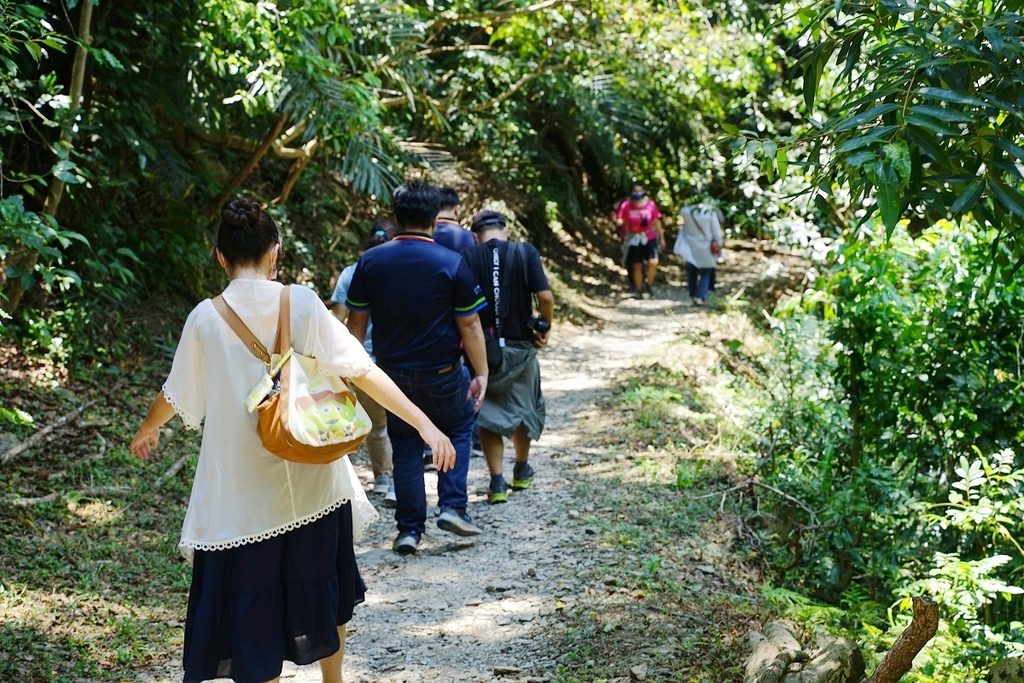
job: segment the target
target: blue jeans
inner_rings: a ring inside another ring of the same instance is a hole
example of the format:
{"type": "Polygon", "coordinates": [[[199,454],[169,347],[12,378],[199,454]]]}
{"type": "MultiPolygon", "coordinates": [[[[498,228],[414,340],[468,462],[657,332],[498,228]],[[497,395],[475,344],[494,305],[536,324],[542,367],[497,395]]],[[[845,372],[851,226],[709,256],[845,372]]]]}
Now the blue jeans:
{"type": "MultiPolygon", "coordinates": [[[[446,473],[438,472],[438,489],[439,507],[442,512],[450,508],[465,509],[468,503],[467,484],[472,434],[475,421],[472,401],[467,396],[470,382],[469,371],[461,365],[456,369],[442,376],[431,372],[408,371],[390,368],[383,368],[408,398],[425,413],[436,426],[451,439],[456,451],[456,465],[446,473]]],[[[423,467],[424,442],[414,428],[389,413],[388,418],[388,432],[393,452],[393,476],[397,501],[395,519],[400,532],[424,533],[427,509],[423,467]]]]}
{"type": "Polygon", "coordinates": [[[688,292],[691,297],[706,301],[713,282],[715,272],[715,268],[699,268],[687,262],[687,276],[688,292]]]}

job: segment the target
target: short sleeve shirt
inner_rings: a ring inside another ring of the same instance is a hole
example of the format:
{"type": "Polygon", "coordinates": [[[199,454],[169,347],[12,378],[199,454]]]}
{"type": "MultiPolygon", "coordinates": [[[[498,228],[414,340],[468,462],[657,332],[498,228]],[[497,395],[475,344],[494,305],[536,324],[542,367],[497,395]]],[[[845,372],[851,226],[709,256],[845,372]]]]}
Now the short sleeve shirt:
{"type": "Polygon", "coordinates": [[[460,254],[464,250],[475,245],[475,238],[471,232],[463,228],[460,224],[444,220],[439,220],[435,226],[433,237],[436,243],[460,254]]]}
{"type": "MultiPolygon", "coordinates": [[[[333,303],[345,304],[347,296],[354,274],[356,268],[356,264],[351,264],[343,269],[338,278],[332,297],[333,303]]],[[[372,324],[368,324],[366,332],[366,338],[363,344],[365,350],[372,356],[373,352],[372,343],[372,324]]]]}
{"type": "Polygon", "coordinates": [[[649,199],[646,203],[638,207],[634,206],[633,202],[627,199],[621,203],[618,212],[618,217],[624,221],[627,235],[643,233],[649,239],[653,239],[658,235],[653,226],[654,221],[661,218],[662,214],[654,201],[649,199]]]}
{"type": "MultiPolygon", "coordinates": [[[[502,291],[501,296],[509,296],[508,313],[502,324],[502,337],[510,341],[530,341],[534,339],[533,331],[525,324],[533,314],[532,294],[550,289],[537,249],[530,243],[523,242],[518,250],[517,279],[509,283],[509,292],[502,291]]],[[[509,263],[509,242],[501,240],[491,240],[486,243],[475,246],[463,252],[466,260],[478,281],[488,283],[493,279],[492,253],[494,249],[499,249],[498,276],[500,282],[509,263]]],[[[488,286],[483,289],[489,307],[481,312],[481,322],[486,327],[495,327],[493,287],[488,286]]]]}
{"type": "MultiPolygon", "coordinates": [[[[354,530],[357,535],[376,516],[347,457],[323,466],[288,462],[266,451],[257,432],[257,416],[245,411],[245,397],[265,375],[266,369],[218,314],[210,300],[203,301],[190,313],[183,330],[162,393],[189,429],[202,429],[202,439],[190,499],[183,524],[180,546],[187,556],[192,550],[222,550],[264,540],[315,520],[349,501],[353,503],[354,530]]],[[[296,352],[316,358],[321,373],[347,377],[362,377],[374,367],[366,352],[312,290],[299,286],[291,287],[291,314],[292,346],[296,352]]],[[[277,334],[281,284],[265,280],[234,279],[223,292],[224,299],[265,347],[272,348],[277,334]]]]}
{"type": "Polygon", "coordinates": [[[474,315],[486,307],[486,300],[473,274],[461,255],[438,245],[427,235],[419,233],[399,233],[393,240],[364,253],[357,264],[345,303],[352,311],[369,311],[373,327],[373,346],[377,362],[383,367],[419,371],[437,370],[458,362],[461,356],[461,339],[456,318],[474,315]]]}

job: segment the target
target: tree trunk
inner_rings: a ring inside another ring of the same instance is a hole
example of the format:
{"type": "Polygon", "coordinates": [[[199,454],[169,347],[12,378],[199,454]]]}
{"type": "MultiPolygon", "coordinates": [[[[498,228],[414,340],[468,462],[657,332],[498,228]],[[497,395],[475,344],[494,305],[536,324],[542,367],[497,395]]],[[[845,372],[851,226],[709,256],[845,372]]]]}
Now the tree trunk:
{"type": "Polygon", "coordinates": [[[277,139],[287,122],[287,114],[281,114],[271,130],[234,177],[227,183],[219,194],[210,202],[204,213],[208,221],[212,222],[216,219],[222,208],[229,198],[245,181],[255,169],[277,139]]]}
{"type": "Polygon", "coordinates": [[[911,623],[898,638],[867,683],[897,683],[912,667],[914,658],[936,633],[939,619],[938,605],[928,598],[913,597],[913,615],[911,623]]]}
{"type": "MultiPolygon", "coordinates": [[[[746,639],[750,651],[745,668],[743,683],[858,683],[863,680],[865,665],[857,644],[847,639],[822,636],[806,647],[800,644],[800,633],[792,623],[784,621],[770,622],[762,631],[748,633],[746,639]]],[[[897,639],[867,683],[897,683],[912,667],[914,658],[937,631],[939,615],[937,604],[927,598],[913,597],[913,617],[911,623],[897,639]]]]}
{"type": "MultiPolygon", "coordinates": [[[[59,146],[65,148],[70,152],[74,123],[80,109],[89,47],[92,43],[91,27],[94,3],[90,0],[82,0],[78,24],[78,41],[73,62],[69,96],[70,101],[68,115],[61,132],[59,146]]],[[[48,191],[41,213],[55,217],[63,196],[65,185],[64,181],[53,175],[50,180],[48,191]]],[[[9,283],[7,290],[7,298],[3,305],[8,314],[13,314],[18,308],[25,291],[22,278],[17,278],[9,283]]],[[[12,257],[12,264],[20,270],[31,273],[37,264],[39,256],[38,252],[23,252],[12,257]]]]}

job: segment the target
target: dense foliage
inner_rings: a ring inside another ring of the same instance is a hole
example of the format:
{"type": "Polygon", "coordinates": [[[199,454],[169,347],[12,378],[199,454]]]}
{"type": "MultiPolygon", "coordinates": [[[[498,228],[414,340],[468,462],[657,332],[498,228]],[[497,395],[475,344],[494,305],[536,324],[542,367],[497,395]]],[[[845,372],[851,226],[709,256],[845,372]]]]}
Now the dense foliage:
{"type": "MultiPolygon", "coordinates": [[[[981,680],[995,660],[1022,651],[1022,483],[1024,476],[1024,433],[1020,424],[1021,356],[1024,310],[1018,272],[1022,251],[1017,228],[1021,215],[1022,71],[1022,17],[1001,2],[809,3],[794,14],[804,27],[798,45],[807,123],[770,142],[804,157],[814,200],[831,211],[835,240],[813,288],[780,308],[773,319],[777,344],[765,396],[762,477],[793,497],[777,502],[776,521],[765,526],[775,542],[777,581],[849,610],[847,624],[868,641],[884,644],[885,608],[895,601],[897,626],[907,619],[907,595],[926,594],[941,604],[945,620],[914,681],[981,680]]],[[[770,145],[761,138],[748,138],[746,145],[770,145]]]]}
{"type": "Polygon", "coordinates": [[[0,237],[4,308],[19,313],[20,330],[55,328],[72,340],[96,310],[120,310],[118,303],[181,289],[191,298],[205,291],[210,270],[206,256],[211,225],[227,196],[245,190],[272,202],[289,235],[288,276],[323,287],[359,241],[361,228],[408,169],[418,167],[433,175],[455,160],[481,172],[489,194],[517,196],[523,220],[539,243],[550,239],[544,225],[553,214],[579,235],[586,216],[605,212],[635,176],[649,182],[661,202],[671,208],[698,190],[743,198],[742,226],[760,230],[755,194],[758,168],[737,173],[727,160],[728,142],[708,146],[725,121],[764,129],[763,95],[771,93],[773,108],[786,109],[775,46],[750,29],[756,12],[738,3],[714,8],[544,0],[509,2],[469,0],[423,3],[322,0],[294,3],[205,0],[156,4],[50,0],[0,3],[5,31],[0,47],[0,158],[5,206],[23,217],[0,237]],[[81,304],[76,323],[52,306],[57,293],[62,302],[81,304]]]}
{"type": "Polygon", "coordinates": [[[807,510],[785,503],[784,523],[771,527],[777,543],[779,578],[827,602],[873,602],[884,607],[899,596],[925,593],[948,609],[944,636],[931,652],[933,680],[975,680],[984,664],[1021,646],[1002,643],[1019,637],[1022,607],[1019,596],[1024,555],[1020,546],[1024,465],[1016,453],[1023,453],[1020,353],[1024,316],[1021,287],[994,264],[989,232],[979,228],[958,230],[948,222],[927,230],[915,240],[899,227],[891,239],[868,237],[842,244],[819,293],[779,310],[776,315],[778,348],[765,427],[769,439],[763,471],[769,481],[805,503],[807,510]]]}

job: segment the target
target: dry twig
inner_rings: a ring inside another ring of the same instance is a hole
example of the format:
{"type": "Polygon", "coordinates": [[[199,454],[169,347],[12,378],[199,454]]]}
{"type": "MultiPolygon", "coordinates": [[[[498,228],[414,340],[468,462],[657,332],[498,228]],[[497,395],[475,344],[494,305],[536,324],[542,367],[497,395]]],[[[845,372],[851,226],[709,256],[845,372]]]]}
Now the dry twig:
{"type": "MultiPolygon", "coordinates": [[[[71,493],[53,492],[43,496],[27,498],[17,498],[9,501],[11,505],[19,507],[26,507],[54,502],[62,498],[69,497],[71,493]]],[[[78,496],[88,498],[104,496],[123,495],[129,492],[128,487],[108,486],[99,486],[84,489],[77,492],[78,496]]]]}
{"type": "Polygon", "coordinates": [[[166,471],[155,480],[154,485],[155,488],[159,488],[182,469],[186,462],[189,454],[186,454],[177,459],[166,471]]]}
{"type": "Polygon", "coordinates": [[[82,405],[73,411],[64,415],[48,425],[35,432],[26,439],[5,451],[0,457],[0,465],[6,464],[20,454],[46,438],[50,433],[74,420],[89,408],[99,402],[100,399],[95,399],[82,405]]]}

